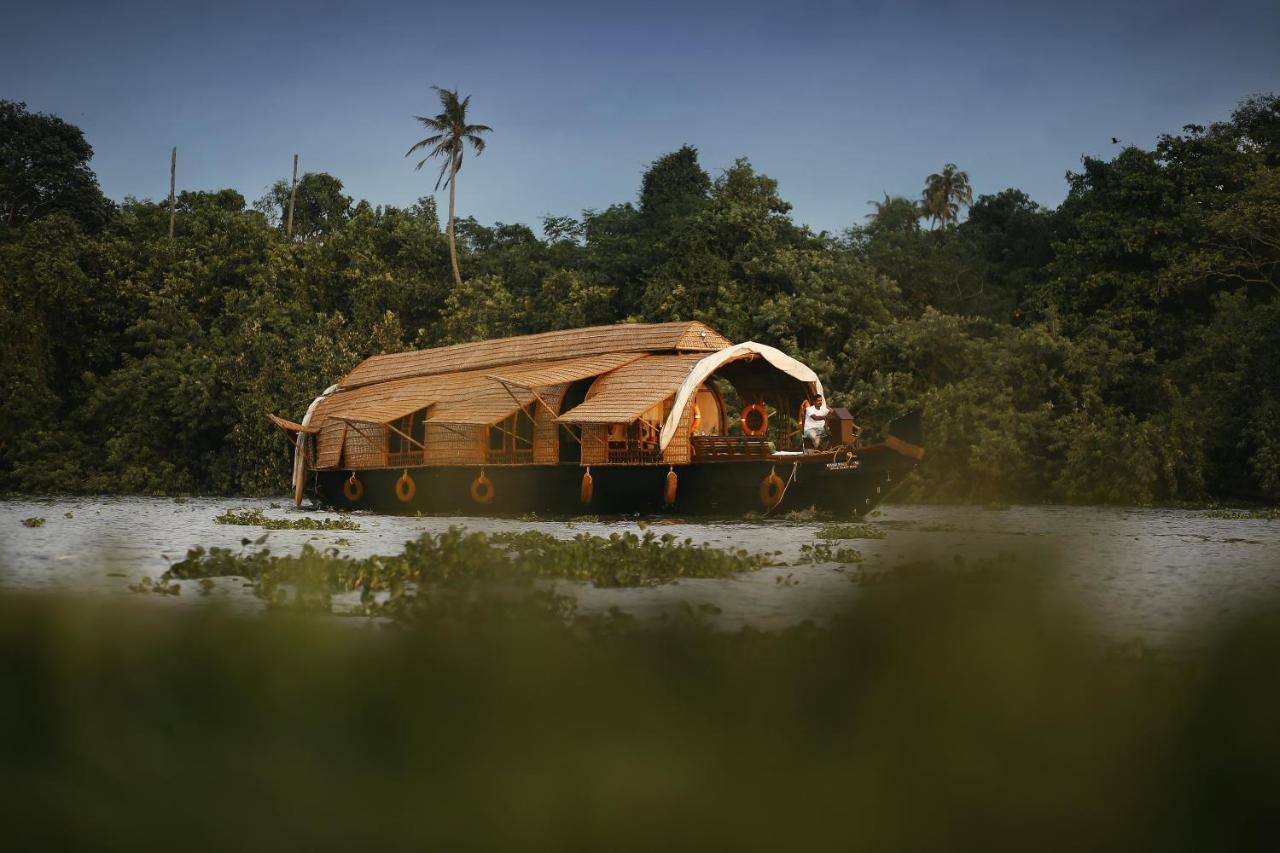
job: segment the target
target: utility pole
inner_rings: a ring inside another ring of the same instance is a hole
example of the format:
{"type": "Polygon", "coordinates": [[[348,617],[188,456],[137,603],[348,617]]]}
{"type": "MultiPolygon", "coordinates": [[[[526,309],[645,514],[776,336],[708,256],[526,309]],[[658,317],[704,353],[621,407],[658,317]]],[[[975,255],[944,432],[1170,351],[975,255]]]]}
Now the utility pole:
{"type": "Polygon", "coordinates": [[[172,150],[171,156],[170,185],[169,205],[170,209],[169,226],[169,238],[173,239],[174,235],[176,208],[175,196],[176,180],[176,154],[177,150],[175,145],[172,150]]]}
{"type": "Polygon", "coordinates": [[[287,238],[292,239],[294,211],[297,184],[298,154],[293,155],[293,168],[287,220],[287,238]]]}

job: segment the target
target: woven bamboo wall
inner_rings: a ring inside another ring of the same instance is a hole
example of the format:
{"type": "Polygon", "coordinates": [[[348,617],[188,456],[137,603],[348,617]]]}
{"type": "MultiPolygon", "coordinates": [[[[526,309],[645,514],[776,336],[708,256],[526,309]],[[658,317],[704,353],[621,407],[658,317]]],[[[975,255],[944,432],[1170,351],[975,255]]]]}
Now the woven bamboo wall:
{"type": "Polygon", "coordinates": [[[386,439],[387,433],[386,427],[381,424],[349,424],[346,433],[341,467],[354,469],[380,467],[385,464],[386,439]]]}
{"type": "Polygon", "coordinates": [[[321,469],[337,467],[340,463],[347,426],[345,422],[334,419],[324,423],[317,437],[317,448],[315,468],[321,469]]]}
{"type": "Polygon", "coordinates": [[[581,465],[599,465],[606,464],[608,460],[608,441],[609,427],[605,424],[584,424],[581,428],[582,432],[581,465]]]}
{"type": "Polygon", "coordinates": [[[484,464],[487,459],[487,428],[478,425],[436,424],[428,421],[426,447],[424,458],[426,465],[484,464]]]}
{"type": "MultiPolygon", "coordinates": [[[[534,431],[533,460],[535,464],[553,464],[559,462],[559,428],[554,414],[541,404],[534,404],[534,431]]],[[[552,410],[558,411],[564,395],[569,387],[568,383],[540,389],[538,394],[552,410]]]]}
{"type": "Polygon", "coordinates": [[[690,437],[692,431],[693,405],[686,405],[675,434],[663,453],[663,461],[668,464],[688,464],[692,457],[692,449],[690,437]]]}

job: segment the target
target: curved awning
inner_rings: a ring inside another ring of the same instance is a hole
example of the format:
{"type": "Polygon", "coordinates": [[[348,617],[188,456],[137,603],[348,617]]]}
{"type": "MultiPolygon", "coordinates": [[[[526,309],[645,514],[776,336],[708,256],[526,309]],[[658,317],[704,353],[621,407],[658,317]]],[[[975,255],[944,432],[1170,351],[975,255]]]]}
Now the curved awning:
{"type": "Polygon", "coordinates": [[[559,416],[557,422],[572,424],[601,423],[624,423],[635,419],[677,393],[688,375],[701,360],[698,356],[657,355],[643,357],[623,367],[604,375],[594,383],[583,403],[559,416]]]}
{"type": "Polygon", "coordinates": [[[749,341],[720,350],[699,360],[685,378],[678,391],[670,414],[667,418],[660,435],[659,448],[664,451],[676,434],[684,409],[697,390],[716,370],[730,362],[755,356],[762,357],[774,367],[799,381],[813,385],[817,393],[822,393],[821,383],[816,373],[809,367],[774,347],[749,341]]]}

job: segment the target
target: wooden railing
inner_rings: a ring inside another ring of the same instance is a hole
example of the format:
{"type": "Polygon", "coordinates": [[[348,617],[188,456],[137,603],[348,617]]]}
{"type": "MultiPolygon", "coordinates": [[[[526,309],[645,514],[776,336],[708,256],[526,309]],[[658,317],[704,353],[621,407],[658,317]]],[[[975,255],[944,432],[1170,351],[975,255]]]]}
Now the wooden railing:
{"type": "Polygon", "coordinates": [[[774,448],[764,436],[700,436],[694,435],[691,439],[695,459],[713,459],[759,457],[772,455],[774,448]]]}

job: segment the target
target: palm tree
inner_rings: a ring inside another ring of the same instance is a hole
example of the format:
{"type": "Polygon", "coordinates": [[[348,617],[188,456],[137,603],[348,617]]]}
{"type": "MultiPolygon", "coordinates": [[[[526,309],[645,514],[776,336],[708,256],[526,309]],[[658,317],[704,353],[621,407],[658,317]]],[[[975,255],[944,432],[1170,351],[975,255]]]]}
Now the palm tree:
{"type": "Polygon", "coordinates": [[[900,196],[890,197],[886,191],[883,202],[872,201],[867,203],[874,207],[875,211],[866,217],[871,220],[870,227],[881,231],[900,230],[918,230],[918,219],[926,213],[910,199],[900,196]]]}
{"type": "Polygon", "coordinates": [[[436,86],[431,86],[439,95],[442,111],[434,117],[414,116],[432,134],[418,142],[405,153],[407,157],[421,150],[428,150],[426,155],[414,168],[419,171],[432,157],[445,157],[435,187],[436,192],[445,183],[449,189],[448,234],[452,267],[456,285],[461,288],[461,277],[457,258],[454,227],[455,221],[455,198],[456,176],[462,165],[465,143],[470,142],[477,157],[484,151],[485,143],[480,134],[492,131],[489,126],[466,123],[470,96],[460,99],[457,90],[449,90],[436,86]]]}
{"type": "Polygon", "coordinates": [[[949,224],[954,224],[958,219],[958,213],[961,205],[972,205],[972,191],[967,172],[959,171],[955,164],[947,163],[941,173],[932,174],[927,178],[921,205],[922,212],[936,222],[940,222],[944,228],[949,224]]]}

